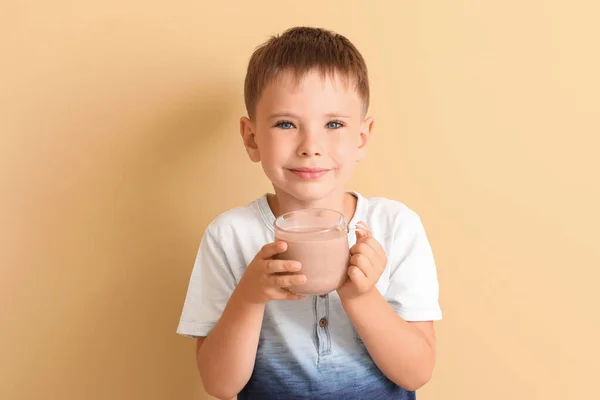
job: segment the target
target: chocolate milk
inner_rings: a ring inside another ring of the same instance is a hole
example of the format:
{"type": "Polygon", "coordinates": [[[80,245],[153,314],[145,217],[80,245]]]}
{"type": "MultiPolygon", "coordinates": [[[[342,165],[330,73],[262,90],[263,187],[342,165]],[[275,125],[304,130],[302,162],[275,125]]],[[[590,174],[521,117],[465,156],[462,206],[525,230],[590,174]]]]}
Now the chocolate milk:
{"type": "Polygon", "coordinates": [[[290,291],[301,294],[313,294],[322,295],[337,289],[346,280],[350,257],[348,240],[346,231],[339,229],[332,229],[325,232],[310,232],[320,228],[316,227],[297,227],[284,231],[276,231],[275,236],[277,240],[284,240],[289,246],[285,253],[280,254],[278,258],[282,259],[298,261],[303,265],[299,274],[305,274],[307,279],[305,284],[288,287],[290,291]]]}

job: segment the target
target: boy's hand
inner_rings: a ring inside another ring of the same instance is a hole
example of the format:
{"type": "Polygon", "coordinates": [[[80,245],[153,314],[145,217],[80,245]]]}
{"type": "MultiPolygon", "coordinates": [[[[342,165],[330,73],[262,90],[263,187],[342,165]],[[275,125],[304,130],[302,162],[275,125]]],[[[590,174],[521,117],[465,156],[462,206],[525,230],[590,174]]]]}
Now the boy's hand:
{"type": "Polygon", "coordinates": [[[306,283],[306,275],[297,274],[301,269],[300,263],[296,261],[286,260],[277,260],[272,258],[276,255],[282,253],[287,250],[287,243],[280,241],[265,245],[254,258],[245,271],[236,290],[246,301],[257,304],[264,304],[272,300],[296,300],[304,298],[305,296],[295,294],[286,289],[286,287],[306,283]]]}
{"type": "Polygon", "coordinates": [[[387,263],[387,257],[383,248],[379,242],[373,238],[365,223],[360,223],[368,230],[357,230],[356,233],[357,242],[350,250],[351,257],[348,272],[349,279],[337,290],[341,299],[354,299],[370,291],[375,285],[379,279],[385,268],[387,263]]]}

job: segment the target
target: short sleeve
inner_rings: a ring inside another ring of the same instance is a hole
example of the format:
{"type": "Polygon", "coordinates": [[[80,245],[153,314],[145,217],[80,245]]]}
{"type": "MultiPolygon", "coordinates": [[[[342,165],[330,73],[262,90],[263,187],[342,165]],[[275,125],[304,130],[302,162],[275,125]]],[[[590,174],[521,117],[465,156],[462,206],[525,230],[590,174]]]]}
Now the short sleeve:
{"type": "Polygon", "coordinates": [[[219,319],[235,287],[235,279],[222,248],[211,231],[209,226],[202,238],[190,279],[181,317],[178,327],[177,333],[188,337],[195,338],[208,335],[219,319]]]}
{"type": "Polygon", "coordinates": [[[385,298],[401,318],[407,321],[426,321],[439,320],[443,317],[439,303],[439,287],[434,257],[422,223],[418,215],[414,214],[403,222],[401,227],[398,231],[394,241],[395,250],[400,250],[392,262],[389,283],[385,298]]]}

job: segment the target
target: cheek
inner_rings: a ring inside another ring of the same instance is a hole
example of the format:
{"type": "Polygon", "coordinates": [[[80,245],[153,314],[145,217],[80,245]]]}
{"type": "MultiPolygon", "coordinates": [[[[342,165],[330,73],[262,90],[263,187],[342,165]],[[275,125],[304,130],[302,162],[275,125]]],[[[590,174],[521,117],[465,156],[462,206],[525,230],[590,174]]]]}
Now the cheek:
{"type": "Polygon", "coordinates": [[[331,156],[337,163],[342,164],[347,164],[350,162],[354,163],[356,161],[358,154],[358,147],[355,142],[352,138],[338,138],[332,145],[330,148],[331,150],[331,156]]]}
{"type": "Polygon", "coordinates": [[[289,157],[290,145],[289,140],[287,140],[283,137],[279,137],[275,135],[271,135],[267,134],[263,135],[262,140],[258,144],[261,154],[263,161],[271,164],[275,163],[279,163],[285,161],[289,157]]]}

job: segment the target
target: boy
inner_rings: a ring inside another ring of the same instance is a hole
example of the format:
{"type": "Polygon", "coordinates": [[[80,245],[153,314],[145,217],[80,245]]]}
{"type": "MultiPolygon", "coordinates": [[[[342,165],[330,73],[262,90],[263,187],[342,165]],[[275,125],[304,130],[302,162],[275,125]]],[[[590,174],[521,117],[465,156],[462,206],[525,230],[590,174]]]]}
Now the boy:
{"type": "Polygon", "coordinates": [[[430,380],[435,360],[435,339],[433,321],[441,319],[437,277],[433,256],[419,217],[402,203],[380,198],[366,198],[355,192],[347,192],[343,187],[364,155],[373,126],[373,119],[366,116],[369,100],[369,85],[365,63],[360,53],[345,37],[322,29],[298,27],[272,38],[256,50],[250,59],[245,84],[245,99],[248,115],[240,120],[240,132],[251,162],[260,162],[275,191],[247,205],[230,210],[217,217],[204,233],[192,274],[177,333],[197,339],[196,354],[198,367],[206,392],[222,399],[327,399],[415,399],[415,390],[430,380]],[[298,262],[273,257],[286,250],[286,242],[274,242],[273,222],[280,214],[304,208],[327,208],[341,211],[352,225],[361,222],[370,230],[350,235],[351,257],[347,281],[335,291],[323,296],[299,296],[285,288],[307,281],[298,262]]]}

